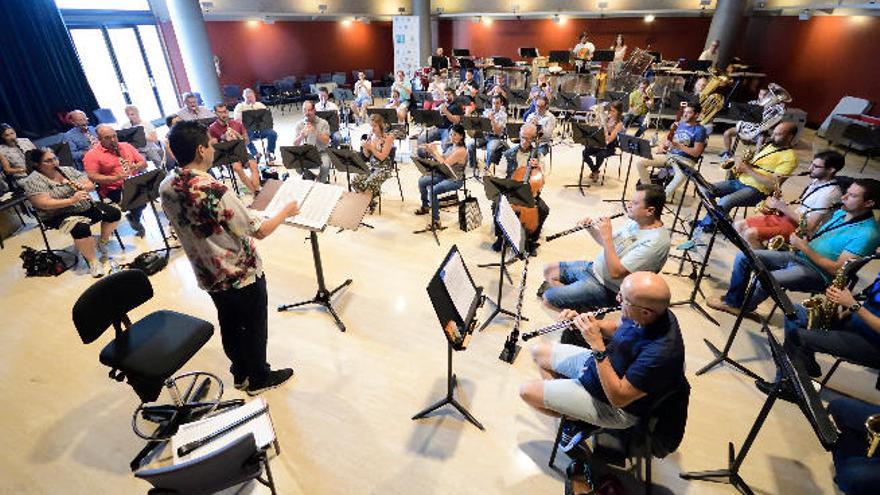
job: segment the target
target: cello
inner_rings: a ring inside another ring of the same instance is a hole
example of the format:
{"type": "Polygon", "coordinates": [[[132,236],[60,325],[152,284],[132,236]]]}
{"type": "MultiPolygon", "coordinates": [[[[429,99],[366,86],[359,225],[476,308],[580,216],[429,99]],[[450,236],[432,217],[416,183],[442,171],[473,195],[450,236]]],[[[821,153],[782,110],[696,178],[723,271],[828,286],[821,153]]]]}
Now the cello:
{"type": "MultiPolygon", "coordinates": [[[[538,149],[536,143],[531,143],[532,148],[528,160],[524,166],[519,166],[513,171],[512,180],[518,181],[529,184],[533,196],[537,198],[541,191],[544,185],[544,178],[540,165],[536,165],[533,170],[532,162],[537,156],[538,149]]],[[[530,207],[518,205],[510,205],[517,214],[522,225],[529,235],[534,234],[537,230],[539,223],[539,218],[537,205],[530,207]]]]}

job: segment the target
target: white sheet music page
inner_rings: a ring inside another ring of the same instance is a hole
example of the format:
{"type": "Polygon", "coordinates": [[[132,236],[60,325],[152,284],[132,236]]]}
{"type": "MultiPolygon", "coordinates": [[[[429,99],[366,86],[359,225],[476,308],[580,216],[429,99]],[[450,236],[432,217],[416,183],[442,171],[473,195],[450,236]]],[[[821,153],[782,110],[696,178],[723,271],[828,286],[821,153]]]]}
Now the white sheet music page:
{"type": "Polygon", "coordinates": [[[293,223],[307,228],[316,229],[321,229],[325,227],[329,218],[343,193],[343,188],[340,186],[315,182],[304,204],[300,204],[300,213],[294,217],[288,219],[293,223]]]}
{"type": "Polygon", "coordinates": [[[522,240],[523,230],[520,222],[515,212],[512,208],[506,196],[501,195],[500,199],[498,217],[499,224],[511,243],[516,254],[520,254],[521,245],[523,245],[522,240]]]}
{"type": "Polygon", "coordinates": [[[441,277],[448,293],[462,321],[466,321],[470,307],[476,295],[476,290],[467,273],[463,260],[458,251],[455,250],[441,272],[441,277]]]}
{"type": "MultiPolygon", "coordinates": [[[[284,207],[292,201],[296,200],[301,209],[315,182],[311,180],[304,180],[298,175],[292,173],[289,178],[285,180],[263,212],[263,216],[267,218],[273,217],[284,207]]],[[[291,221],[296,217],[288,217],[287,221],[291,221]]]]}
{"type": "Polygon", "coordinates": [[[178,456],[178,448],[189,443],[205,438],[229,425],[266,407],[266,401],[262,398],[256,398],[237,408],[232,409],[208,418],[181,425],[176,434],[172,436],[171,442],[174,463],[176,464],[204,456],[229,444],[248,433],[253,433],[258,448],[267,448],[275,439],[275,433],[268,410],[258,416],[209,442],[185,456],[178,456]]]}

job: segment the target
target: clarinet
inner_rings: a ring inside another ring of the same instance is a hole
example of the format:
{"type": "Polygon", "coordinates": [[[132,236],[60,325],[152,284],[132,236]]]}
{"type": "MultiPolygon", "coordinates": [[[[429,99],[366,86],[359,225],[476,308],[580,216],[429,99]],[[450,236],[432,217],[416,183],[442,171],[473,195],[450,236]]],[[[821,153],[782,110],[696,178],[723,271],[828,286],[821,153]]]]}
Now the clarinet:
{"type": "MultiPolygon", "coordinates": [[[[573,319],[560,321],[555,323],[524,334],[522,336],[522,341],[527,341],[535,337],[549,333],[573,327],[573,319]]],[[[596,319],[601,319],[608,313],[620,310],[621,306],[612,306],[598,309],[592,313],[596,319]]]]}
{"type": "MultiPolygon", "coordinates": [[[[549,242],[561,237],[589,228],[593,226],[592,222],[584,225],[580,225],[570,229],[562,231],[552,235],[546,236],[545,241],[549,242]]],[[[612,220],[623,216],[626,212],[621,212],[608,217],[612,220]]]]}
{"type": "MultiPolygon", "coordinates": [[[[65,180],[67,185],[77,191],[86,191],[83,185],[70,179],[62,170],[60,166],[55,167],[58,172],[65,180]]],[[[88,200],[92,206],[96,203],[92,198],[90,194],[88,200]]]]}

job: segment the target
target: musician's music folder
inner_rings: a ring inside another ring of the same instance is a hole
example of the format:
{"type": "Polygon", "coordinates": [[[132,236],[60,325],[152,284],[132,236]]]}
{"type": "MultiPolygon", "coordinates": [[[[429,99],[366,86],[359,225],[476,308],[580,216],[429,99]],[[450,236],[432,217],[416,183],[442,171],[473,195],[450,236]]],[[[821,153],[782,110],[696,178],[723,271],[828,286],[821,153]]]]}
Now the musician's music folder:
{"type": "Polygon", "coordinates": [[[187,455],[179,456],[178,449],[182,446],[207,438],[245,418],[267,408],[264,398],[256,398],[241,406],[201,420],[181,425],[177,433],[172,436],[171,441],[174,464],[185,462],[192,459],[199,458],[230,444],[237,439],[249,433],[253,434],[258,448],[267,448],[275,439],[275,431],[268,410],[255,416],[237,427],[209,441],[187,455]]]}

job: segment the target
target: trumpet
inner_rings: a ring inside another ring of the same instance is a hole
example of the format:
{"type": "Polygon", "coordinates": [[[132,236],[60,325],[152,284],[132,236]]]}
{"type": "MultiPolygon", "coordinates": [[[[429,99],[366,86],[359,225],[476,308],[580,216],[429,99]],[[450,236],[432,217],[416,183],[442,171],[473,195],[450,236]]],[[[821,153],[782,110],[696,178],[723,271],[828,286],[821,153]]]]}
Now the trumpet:
{"type": "MultiPolygon", "coordinates": [[[[527,341],[535,337],[549,333],[574,327],[573,319],[566,319],[524,334],[522,336],[522,341],[527,341]]],[[[621,305],[603,308],[600,308],[590,313],[597,319],[602,319],[606,314],[620,310],[621,305]]]]}
{"type": "Polygon", "coordinates": [[[867,452],[867,457],[872,457],[880,444],[880,414],[875,414],[867,417],[865,424],[868,436],[868,442],[869,446],[867,452]]]}
{"type": "MultiPolygon", "coordinates": [[[[592,220],[590,223],[574,227],[545,237],[545,241],[549,242],[558,238],[587,229],[593,226],[592,220]]],[[[620,212],[609,217],[609,221],[615,219],[625,215],[626,212],[620,212]]]]}

